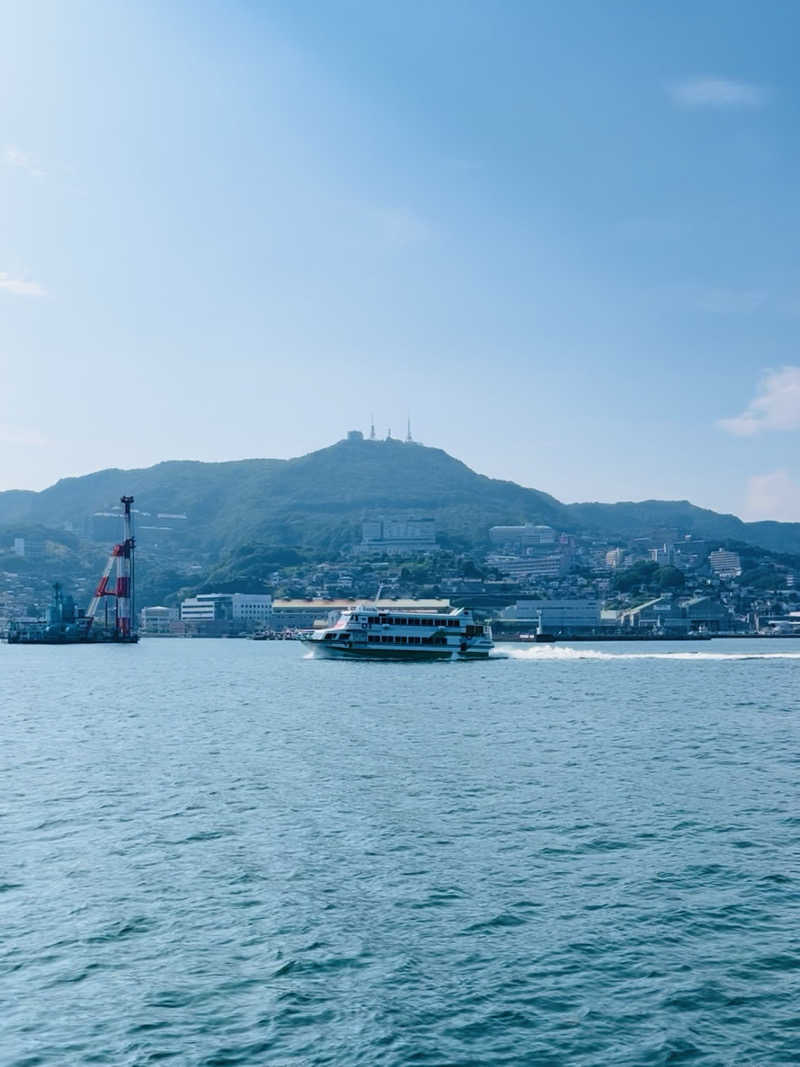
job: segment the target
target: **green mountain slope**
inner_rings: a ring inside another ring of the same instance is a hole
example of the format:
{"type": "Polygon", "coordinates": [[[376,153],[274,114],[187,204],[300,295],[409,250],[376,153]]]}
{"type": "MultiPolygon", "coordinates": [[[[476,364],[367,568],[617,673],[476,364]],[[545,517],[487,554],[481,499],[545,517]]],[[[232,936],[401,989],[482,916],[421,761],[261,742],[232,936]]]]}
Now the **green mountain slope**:
{"type": "Polygon", "coordinates": [[[186,513],[192,521],[186,535],[204,547],[226,549],[254,537],[280,545],[296,545],[323,548],[353,539],[365,514],[416,512],[436,517],[444,533],[471,540],[482,539],[491,524],[510,521],[552,522],[563,526],[568,520],[564,507],[548,494],[480,476],[442,450],[392,441],[344,441],[293,460],[256,459],[221,463],[173,461],[136,471],[105,470],[79,478],[64,479],[40,493],[0,492],[0,525],[21,520],[53,525],[71,522],[79,528],[89,514],[113,505],[124,492],[134,495],[137,509],[149,512],[186,513]]]}
{"type": "Polygon", "coordinates": [[[71,523],[80,530],[90,514],[113,505],[124,492],[135,495],[137,508],[147,512],[185,513],[190,519],[185,537],[190,544],[209,551],[228,551],[249,540],[326,552],[359,538],[358,524],[366,515],[421,514],[434,516],[444,539],[456,543],[484,543],[490,525],[542,521],[562,530],[595,532],[612,539],[648,534],[656,527],[669,527],[713,540],[736,540],[776,551],[800,553],[800,523],[744,523],[738,518],[695,507],[687,502],[650,501],[613,504],[590,503],[565,505],[545,493],[481,475],[439,449],[393,441],[345,441],[292,460],[253,459],[221,463],[173,461],[134,471],[106,470],[82,477],[64,479],[40,493],[17,491],[0,493],[0,525],[24,522],[53,526],[71,523]]]}
{"type": "Polygon", "coordinates": [[[777,552],[800,553],[800,523],[783,523],[770,521],[746,523],[731,514],[722,514],[695,506],[687,501],[667,501],[649,500],[644,502],[598,503],[581,503],[566,506],[572,520],[577,526],[613,537],[628,537],[645,536],[656,528],[675,529],[682,533],[691,533],[694,537],[720,541],[735,540],[777,552]]]}

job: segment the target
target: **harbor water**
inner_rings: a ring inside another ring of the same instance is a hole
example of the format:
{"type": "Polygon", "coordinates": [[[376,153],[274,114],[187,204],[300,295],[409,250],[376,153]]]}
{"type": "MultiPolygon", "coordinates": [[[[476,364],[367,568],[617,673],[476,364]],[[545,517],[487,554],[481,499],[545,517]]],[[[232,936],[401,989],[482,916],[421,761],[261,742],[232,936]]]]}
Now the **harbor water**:
{"type": "Polygon", "coordinates": [[[0,647],[0,1062],[7,1067],[46,1065],[467,1065],[778,1065],[800,1062],[800,711],[800,642],[778,640],[638,645],[508,646],[506,656],[475,663],[376,663],[315,660],[296,643],[151,639],[134,646],[0,647]]]}

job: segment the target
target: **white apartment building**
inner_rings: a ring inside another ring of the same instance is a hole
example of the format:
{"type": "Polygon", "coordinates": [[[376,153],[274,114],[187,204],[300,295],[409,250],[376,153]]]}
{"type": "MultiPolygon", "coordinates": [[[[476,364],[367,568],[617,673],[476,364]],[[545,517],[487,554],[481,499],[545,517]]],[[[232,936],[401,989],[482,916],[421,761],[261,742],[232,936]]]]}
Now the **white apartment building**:
{"type": "Polygon", "coordinates": [[[739,554],[735,552],[726,550],[720,548],[710,553],[708,558],[710,566],[713,572],[721,577],[737,577],[741,575],[741,562],[739,554]]]}
{"type": "Polygon", "coordinates": [[[271,623],[272,615],[272,597],[266,594],[243,594],[209,593],[186,599],[181,603],[180,616],[183,622],[209,622],[229,620],[236,620],[256,626],[265,627],[271,623]]]}

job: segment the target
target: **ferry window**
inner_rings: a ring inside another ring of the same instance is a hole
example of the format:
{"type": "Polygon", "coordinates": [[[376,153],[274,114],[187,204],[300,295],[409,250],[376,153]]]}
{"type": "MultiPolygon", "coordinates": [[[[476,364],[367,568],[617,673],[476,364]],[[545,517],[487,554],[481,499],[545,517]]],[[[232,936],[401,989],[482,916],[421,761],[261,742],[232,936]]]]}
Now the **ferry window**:
{"type": "Polygon", "coordinates": [[[368,638],[368,642],[376,642],[376,643],[380,641],[380,639],[378,635],[369,635],[368,638]]]}
{"type": "Polygon", "coordinates": [[[382,637],[381,635],[381,643],[392,643],[394,639],[390,636],[383,635],[382,637]]]}
{"type": "Polygon", "coordinates": [[[457,619],[453,619],[451,620],[447,620],[447,625],[450,627],[458,627],[459,623],[457,619]]]}

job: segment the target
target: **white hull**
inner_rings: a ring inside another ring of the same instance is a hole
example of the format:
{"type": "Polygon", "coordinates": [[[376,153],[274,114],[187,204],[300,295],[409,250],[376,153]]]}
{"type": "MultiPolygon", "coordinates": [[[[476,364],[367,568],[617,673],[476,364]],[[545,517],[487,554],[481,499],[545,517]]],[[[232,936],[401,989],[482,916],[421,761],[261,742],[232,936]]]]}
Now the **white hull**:
{"type": "Polygon", "coordinates": [[[377,648],[370,646],[343,647],[312,638],[300,638],[303,644],[312,651],[317,658],[407,661],[462,660],[487,659],[491,648],[462,651],[455,647],[428,648],[408,647],[377,648]]]}

